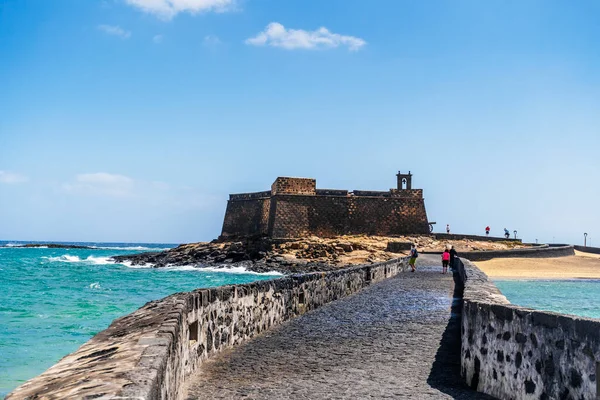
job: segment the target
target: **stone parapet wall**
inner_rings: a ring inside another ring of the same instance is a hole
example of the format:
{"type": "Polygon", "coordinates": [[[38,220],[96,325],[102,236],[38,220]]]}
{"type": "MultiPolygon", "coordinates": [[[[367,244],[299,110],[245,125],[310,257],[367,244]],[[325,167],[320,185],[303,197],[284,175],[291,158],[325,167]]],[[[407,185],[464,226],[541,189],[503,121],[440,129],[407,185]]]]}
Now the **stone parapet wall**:
{"type": "Polygon", "coordinates": [[[147,400],[170,399],[183,399],[186,379],[204,361],[222,350],[240,344],[270,328],[329,302],[348,296],[371,284],[394,276],[407,269],[407,259],[401,258],[385,262],[324,273],[301,274],[269,281],[199,290],[177,294],[147,304],[133,313],[116,320],[105,330],[95,336],[75,352],[67,356],[41,375],[27,382],[8,395],[7,400],[42,398],[47,399],[142,399],[147,400]]]}
{"type": "Polygon", "coordinates": [[[489,236],[481,235],[483,236],[475,235],[454,234],[438,233],[434,233],[433,237],[438,240],[470,240],[479,241],[502,242],[513,242],[522,243],[522,239],[507,239],[503,237],[497,237],[489,236]]]}
{"type": "Polygon", "coordinates": [[[598,362],[600,358],[600,320],[534,310],[510,304],[485,274],[468,261],[457,259],[455,264],[464,286],[462,318],[462,341],[461,358],[462,376],[472,388],[501,399],[579,399],[584,400],[597,398],[598,376],[598,362]]]}
{"type": "Polygon", "coordinates": [[[271,195],[271,191],[263,191],[261,192],[246,193],[234,194],[230,194],[229,199],[230,200],[243,200],[260,199],[269,198],[271,195]]]}
{"type": "Polygon", "coordinates": [[[495,258],[542,258],[561,257],[574,255],[574,246],[562,245],[560,246],[538,246],[530,248],[524,248],[507,250],[487,251],[478,251],[464,252],[458,255],[471,261],[486,261],[495,258]]]}
{"type": "Polygon", "coordinates": [[[582,246],[576,245],[574,246],[575,250],[587,253],[596,254],[600,254],[600,248],[587,246],[582,246]]]}

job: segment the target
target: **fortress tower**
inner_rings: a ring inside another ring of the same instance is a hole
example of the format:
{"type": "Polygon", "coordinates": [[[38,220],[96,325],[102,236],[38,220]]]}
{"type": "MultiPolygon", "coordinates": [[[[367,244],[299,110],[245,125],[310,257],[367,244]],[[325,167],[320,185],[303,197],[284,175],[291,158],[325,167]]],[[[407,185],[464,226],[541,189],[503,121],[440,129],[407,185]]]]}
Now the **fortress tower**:
{"type": "Polygon", "coordinates": [[[350,234],[362,234],[387,236],[411,234],[429,234],[429,229],[422,189],[412,189],[412,173],[407,174],[397,173],[398,187],[387,191],[354,191],[326,189],[316,189],[316,179],[283,177],[277,178],[269,191],[239,194],[231,194],[227,206],[221,237],[225,238],[266,235],[272,238],[297,238],[309,236],[331,237],[350,234]]]}

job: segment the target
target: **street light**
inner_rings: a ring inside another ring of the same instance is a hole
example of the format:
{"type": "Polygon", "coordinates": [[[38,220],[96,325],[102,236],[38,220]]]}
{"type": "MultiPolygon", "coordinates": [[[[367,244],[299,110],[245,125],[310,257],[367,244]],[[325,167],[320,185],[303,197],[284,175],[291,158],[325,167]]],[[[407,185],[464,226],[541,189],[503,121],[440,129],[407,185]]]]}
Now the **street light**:
{"type": "Polygon", "coordinates": [[[514,238],[517,239],[517,230],[514,230],[514,238]]]}
{"type": "Polygon", "coordinates": [[[588,233],[584,233],[584,247],[587,247],[587,239],[588,233]]]}

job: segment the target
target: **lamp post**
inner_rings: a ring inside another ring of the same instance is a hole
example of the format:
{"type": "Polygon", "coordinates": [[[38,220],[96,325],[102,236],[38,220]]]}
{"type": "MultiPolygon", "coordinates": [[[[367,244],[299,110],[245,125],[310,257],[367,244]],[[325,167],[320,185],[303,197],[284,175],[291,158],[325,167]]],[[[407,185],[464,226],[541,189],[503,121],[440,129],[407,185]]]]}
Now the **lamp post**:
{"type": "Polygon", "coordinates": [[[587,239],[588,233],[584,233],[584,247],[587,247],[587,239]]]}
{"type": "Polygon", "coordinates": [[[517,239],[517,230],[514,230],[514,238],[517,239]]]}

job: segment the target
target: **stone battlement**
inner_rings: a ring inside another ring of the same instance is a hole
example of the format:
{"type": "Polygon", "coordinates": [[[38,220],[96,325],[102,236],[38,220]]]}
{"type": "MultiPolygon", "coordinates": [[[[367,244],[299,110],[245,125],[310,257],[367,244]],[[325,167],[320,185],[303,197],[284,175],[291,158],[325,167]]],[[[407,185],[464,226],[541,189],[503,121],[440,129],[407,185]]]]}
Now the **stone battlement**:
{"type": "Polygon", "coordinates": [[[221,237],[225,238],[264,235],[273,238],[295,238],[311,236],[332,237],[341,235],[356,234],[383,235],[428,234],[429,230],[422,189],[412,189],[412,175],[398,173],[398,188],[387,191],[370,191],[358,190],[352,191],[332,189],[317,189],[315,179],[307,178],[278,177],[272,185],[270,191],[230,195],[225,216],[221,237]]]}

